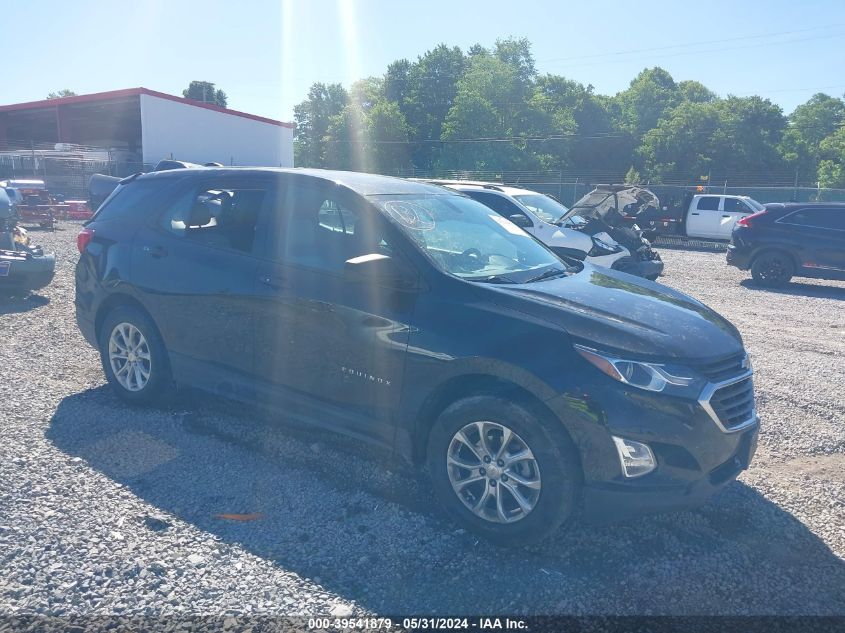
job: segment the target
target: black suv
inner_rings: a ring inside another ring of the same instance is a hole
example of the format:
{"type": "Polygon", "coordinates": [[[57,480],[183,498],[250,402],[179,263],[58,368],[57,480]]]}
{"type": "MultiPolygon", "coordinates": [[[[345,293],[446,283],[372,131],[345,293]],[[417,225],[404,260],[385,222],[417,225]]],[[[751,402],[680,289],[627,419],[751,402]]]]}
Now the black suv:
{"type": "Polygon", "coordinates": [[[749,465],[758,431],[750,365],[737,329],[698,301],[654,283],[582,263],[570,267],[511,222],[464,195],[437,186],[365,174],[300,169],[286,170],[198,168],[149,174],[124,180],[80,233],[75,300],[79,327],[88,341],[99,349],[106,378],[120,397],[134,404],[156,401],[177,384],[280,410],[286,418],[322,425],[387,447],[416,464],[427,465],[437,496],[460,522],[498,542],[523,543],[548,535],[583,502],[587,512],[676,507],[698,503],[749,465]]]}
{"type": "Polygon", "coordinates": [[[765,210],[738,220],[733,230],[727,254],[727,263],[743,270],[751,270],[753,279],[761,285],[777,287],[785,285],[794,276],[834,280],[845,280],[845,203],[769,203],[765,210]]]}

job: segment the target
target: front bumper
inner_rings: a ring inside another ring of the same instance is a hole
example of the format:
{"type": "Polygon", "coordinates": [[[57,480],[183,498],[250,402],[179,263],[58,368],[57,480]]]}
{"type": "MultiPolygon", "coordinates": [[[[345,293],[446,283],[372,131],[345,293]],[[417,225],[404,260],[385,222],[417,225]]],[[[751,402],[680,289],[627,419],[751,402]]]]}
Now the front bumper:
{"type": "Polygon", "coordinates": [[[634,479],[629,483],[607,482],[593,482],[585,486],[583,493],[584,517],[595,520],[613,520],[642,514],[680,510],[692,508],[702,505],[706,500],[727,484],[735,480],[738,475],[749,467],[757,446],[759,425],[755,425],[742,433],[736,451],[724,462],[700,478],[686,483],[653,486],[640,484],[634,479]]]}
{"type": "Polygon", "coordinates": [[[755,418],[731,431],[724,431],[697,400],[652,393],[622,385],[607,377],[581,384],[569,393],[550,399],[547,403],[565,424],[579,450],[583,475],[583,499],[585,515],[599,519],[620,518],[628,515],[693,507],[700,504],[749,466],[757,446],[759,420],[755,418]],[[612,436],[646,443],[653,452],[657,466],[652,472],[635,478],[624,477],[612,436]]]}

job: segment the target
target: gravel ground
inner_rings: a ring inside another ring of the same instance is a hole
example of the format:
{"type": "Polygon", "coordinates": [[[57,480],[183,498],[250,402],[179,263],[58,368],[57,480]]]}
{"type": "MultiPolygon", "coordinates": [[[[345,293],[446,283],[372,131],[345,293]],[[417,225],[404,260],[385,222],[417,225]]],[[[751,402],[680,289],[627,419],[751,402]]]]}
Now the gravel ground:
{"type": "Polygon", "coordinates": [[[733,321],[742,332],[755,363],[762,428],[759,451],[751,469],[699,510],[641,518],[616,525],[573,525],[545,544],[524,550],[500,550],[457,528],[437,511],[426,481],[379,452],[324,433],[287,427],[268,414],[188,395],[166,410],[137,410],[122,405],[105,387],[96,352],[86,345],[75,327],[72,302],[76,227],[65,223],[58,232],[32,234],[59,257],[57,278],[41,295],[0,303],[0,613],[72,615],[419,613],[608,614],[845,614],[845,328],[845,283],[800,281],[779,292],[755,289],[738,270],[726,267],[723,253],[663,250],[667,273],[662,282],[694,295],[733,321]],[[223,513],[258,515],[247,521],[218,518],[223,513]]]}

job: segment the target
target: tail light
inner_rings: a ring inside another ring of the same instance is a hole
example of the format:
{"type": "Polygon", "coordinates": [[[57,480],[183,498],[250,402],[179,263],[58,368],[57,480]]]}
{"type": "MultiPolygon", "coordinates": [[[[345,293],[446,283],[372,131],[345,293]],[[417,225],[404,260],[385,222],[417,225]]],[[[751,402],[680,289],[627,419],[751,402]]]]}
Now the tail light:
{"type": "Polygon", "coordinates": [[[88,228],[83,228],[77,236],[77,247],[79,252],[83,253],[88,244],[90,243],[95,233],[94,229],[88,228]]]}
{"type": "Polygon", "coordinates": [[[761,211],[751,215],[743,217],[736,222],[736,225],[741,227],[748,228],[752,227],[752,220],[766,214],[766,211],[761,211]]]}

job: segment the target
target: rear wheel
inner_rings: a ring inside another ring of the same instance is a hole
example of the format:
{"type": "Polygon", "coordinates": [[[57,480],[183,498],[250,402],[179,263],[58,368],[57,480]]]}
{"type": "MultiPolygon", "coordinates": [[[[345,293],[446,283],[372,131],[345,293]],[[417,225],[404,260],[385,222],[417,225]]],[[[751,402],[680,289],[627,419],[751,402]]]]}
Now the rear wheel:
{"type": "Polygon", "coordinates": [[[150,404],[161,400],[169,393],[172,381],[167,353],[158,331],[148,316],[139,310],[130,306],[120,306],[111,311],[104,321],[99,334],[100,355],[105,375],[114,392],[122,399],[133,404],[150,404]]]}
{"type": "Polygon", "coordinates": [[[427,457],[429,471],[437,497],[452,516],[469,529],[495,542],[505,545],[517,546],[539,541],[551,534],[569,517],[575,506],[580,480],[580,468],[575,448],[562,430],[553,428],[558,421],[548,420],[518,403],[489,396],[475,396],[454,403],[441,414],[430,433],[427,457]]]}
{"type": "Polygon", "coordinates": [[[756,257],[751,267],[752,278],[761,285],[771,287],[778,287],[787,284],[790,280],[794,273],[794,264],[790,256],[783,251],[771,250],[763,252],[756,257]]]}

